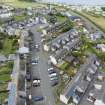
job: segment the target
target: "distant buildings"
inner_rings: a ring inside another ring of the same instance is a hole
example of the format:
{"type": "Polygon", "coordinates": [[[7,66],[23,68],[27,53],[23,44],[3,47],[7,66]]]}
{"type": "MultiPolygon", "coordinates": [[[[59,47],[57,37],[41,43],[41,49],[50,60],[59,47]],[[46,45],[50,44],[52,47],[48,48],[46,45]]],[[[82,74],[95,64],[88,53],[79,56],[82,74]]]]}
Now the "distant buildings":
{"type": "Polygon", "coordinates": [[[15,9],[9,6],[1,5],[0,6],[0,18],[4,19],[2,18],[8,18],[12,16],[13,16],[13,12],[11,12],[15,9]]]}

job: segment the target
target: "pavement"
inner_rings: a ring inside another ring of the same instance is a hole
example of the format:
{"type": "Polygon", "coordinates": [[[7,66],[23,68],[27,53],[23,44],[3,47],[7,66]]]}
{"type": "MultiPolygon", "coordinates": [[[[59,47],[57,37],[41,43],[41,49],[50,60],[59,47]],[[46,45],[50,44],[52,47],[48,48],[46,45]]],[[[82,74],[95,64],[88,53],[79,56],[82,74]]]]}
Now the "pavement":
{"type": "Polygon", "coordinates": [[[49,68],[48,61],[48,55],[43,51],[41,41],[41,33],[37,32],[37,28],[41,25],[36,25],[36,26],[31,28],[31,31],[34,35],[33,40],[34,44],[36,44],[40,45],[40,49],[41,50],[37,51],[34,49],[33,48],[32,54],[32,58],[35,57],[35,58],[39,58],[39,61],[37,65],[33,65],[32,68],[32,73],[33,77],[40,77],[41,81],[41,86],[39,87],[32,87],[31,92],[32,95],[35,96],[42,96],[44,97],[44,101],[40,102],[36,102],[35,105],[55,105],[55,101],[53,92],[53,88],[51,86],[50,79],[48,75],[47,69],[49,68]]]}

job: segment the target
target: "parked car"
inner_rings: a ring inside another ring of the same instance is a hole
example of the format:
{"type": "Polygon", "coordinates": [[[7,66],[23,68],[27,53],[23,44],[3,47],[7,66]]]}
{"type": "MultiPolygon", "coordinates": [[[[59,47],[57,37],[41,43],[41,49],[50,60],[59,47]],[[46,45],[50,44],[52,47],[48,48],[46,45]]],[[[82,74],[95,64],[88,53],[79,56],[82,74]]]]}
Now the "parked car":
{"type": "Polygon", "coordinates": [[[57,73],[51,73],[53,74],[49,74],[50,79],[51,78],[57,76],[57,73]]]}
{"type": "Polygon", "coordinates": [[[38,87],[36,86],[40,86],[41,80],[38,78],[34,78],[33,81],[33,86],[38,87]]]}
{"type": "Polygon", "coordinates": [[[35,96],[29,95],[29,99],[33,101],[37,101],[35,102],[39,101],[43,101],[44,99],[44,97],[42,96],[35,96]]]}
{"type": "Polygon", "coordinates": [[[34,65],[38,64],[38,59],[36,58],[30,62],[32,63],[30,64],[34,65]]]}
{"type": "Polygon", "coordinates": [[[44,99],[44,97],[42,96],[33,96],[32,99],[34,101],[43,101],[44,99]]]}
{"type": "Polygon", "coordinates": [[[55,86],[58,85],[59,81],[58,83],[58,80],[54,80],[56,81],[51,81],[51,86],[55,86]]]}
{"type": "Polygon", "coordinates": [[[49,68],[48,71],[49,72],[55,69],[52,68],[49,68]]]}
{"type": "Polygon", "coordinates": [[[52,81],[57,80],[58,80],[58,77],[56,76],[49,79],[52,81]]]}
{"type": "Polygon", "coordinates": [[[26,87],[26,89],[30,89],[31,87],[31,82],[27,82],[26,87]]]}
{"type": "Polygon", "coordinates": [[[26,79],[27,81],[31,81],[31,74],[29,73],[30,74],[26,74],[26,79]]]}

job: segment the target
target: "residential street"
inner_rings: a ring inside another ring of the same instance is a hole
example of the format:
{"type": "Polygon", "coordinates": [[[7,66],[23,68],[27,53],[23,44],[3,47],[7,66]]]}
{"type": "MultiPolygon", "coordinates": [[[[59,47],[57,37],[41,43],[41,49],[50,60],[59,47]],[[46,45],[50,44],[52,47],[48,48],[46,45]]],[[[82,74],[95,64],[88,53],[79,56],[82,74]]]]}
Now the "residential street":
{"type": "Polygon", "coordinates": [[[37,103],[36,101],[35,105],[37,104],[40,105],[55,105],[55,102],[52,88],[50,83],[50,79],[49,79],[47,70],[49,67],[48,63],[46,62],[48,62],[48,58],[47,54],[44,53],[42,49],[41,40],[41,34],[37,32],[37,27],[39,27],[39,25],[36,26],[32,28],[31,29],[31,30],[34,35],[34,40],[33,38],[34,42],[34,45],[37,44],[40,46],[40,50],[38,51],[35,50],[37,49],[33,49],[32,54],[32,58],[38,58],[39,60],[38,64],[37,65],[33,65],[32,69],[32,73],[33,77],[37,77],[41,79],[41,86],[39,87],[33,87],[31,92],[33,96],[42,96],[44,97],[44,101],[39,103],[39,102],[37,103]]]}

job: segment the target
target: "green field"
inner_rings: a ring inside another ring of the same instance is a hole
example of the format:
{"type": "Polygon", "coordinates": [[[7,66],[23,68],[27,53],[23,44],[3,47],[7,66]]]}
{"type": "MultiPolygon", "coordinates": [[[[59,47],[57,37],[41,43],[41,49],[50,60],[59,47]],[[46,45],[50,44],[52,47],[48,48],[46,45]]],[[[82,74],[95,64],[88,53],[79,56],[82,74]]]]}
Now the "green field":
{"type": "Polygon", "coordinates": [[[44,7],[45,5],[37,3],[31,2],[27,2],[15,0],[0,0],[1,3],[4,3],[10,5],[14,7],[22,8],[33,7],[44,7]]]}
{"type": "Polygon", "coordinates": [[[79,13],[86,17],[94,23],[99,27],[103,30],[101,31],[104,31],[105,33],[105,17],[101,16],[95,16],[88,13],[82,12],[79,13]]]}

